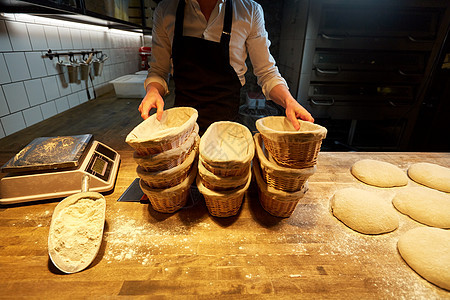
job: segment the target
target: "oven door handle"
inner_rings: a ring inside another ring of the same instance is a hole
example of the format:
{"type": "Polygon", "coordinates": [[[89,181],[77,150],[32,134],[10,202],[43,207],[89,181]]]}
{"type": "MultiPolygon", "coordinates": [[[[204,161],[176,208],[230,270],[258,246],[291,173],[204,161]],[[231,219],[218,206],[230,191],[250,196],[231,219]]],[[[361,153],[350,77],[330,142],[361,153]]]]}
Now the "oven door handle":
{"type": "Polygon", "coordinates": [[[324,33],[321,33],[320,36],[325,39],[330,40],[344,40],[345,38],[345,36],[336,36],[328,35],[324,33]]]}
{"type": "Polygon", "coordinates": [[[432,42],[435,40],[433,39],[418,39],[410,35],[408,35],[408,39],[413,42],[418,43],[425,43],[432,42]]]}
{"type": "Polygon", "coordinates": [[[334,98],[330,98],[329,100],[316,100],[312,98],[310,98],[311,103],[317,106],[330,106],[334,105],[335,101],[334,98]]]}
{"type": "Polygon", "coordinates": [[[324,70],[316,66],[315,67],[316,71],[321,74],[326,75],[338,75],[341,71],[341,69],[339,67],[335,70],[324,70]]]}
{"type": "Polygon", "coordinates": [[[398,73],[403,76],[420,76],[423,74],[417,73],[409,73],[405,72],[400,69],[398,69],[398,73]]]}

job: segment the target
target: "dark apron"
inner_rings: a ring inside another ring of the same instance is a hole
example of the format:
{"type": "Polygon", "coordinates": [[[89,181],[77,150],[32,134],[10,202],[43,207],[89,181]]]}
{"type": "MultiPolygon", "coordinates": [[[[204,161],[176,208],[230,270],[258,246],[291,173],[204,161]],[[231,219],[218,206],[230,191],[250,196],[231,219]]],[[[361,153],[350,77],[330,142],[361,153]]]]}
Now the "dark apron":
{"type": "Polygon", "coordinates": [[[198,110],[199,116],[197,121],[200,127],[200,132],[203,133],[211,123],[222,120],[233,120],[237,117],[240,99],[240,93],[241,83],[236,73],[230,64],[229,53],[229,48],[232,19],[232,0],[226,1],[223,31],[220,43],[193,37],[183,36],[183,27],[185,4],[185,0],[180,0],[177,9],[172,50],[173,66],[173,76],[175,83],[175,105],[193,107],[198,110]]]}

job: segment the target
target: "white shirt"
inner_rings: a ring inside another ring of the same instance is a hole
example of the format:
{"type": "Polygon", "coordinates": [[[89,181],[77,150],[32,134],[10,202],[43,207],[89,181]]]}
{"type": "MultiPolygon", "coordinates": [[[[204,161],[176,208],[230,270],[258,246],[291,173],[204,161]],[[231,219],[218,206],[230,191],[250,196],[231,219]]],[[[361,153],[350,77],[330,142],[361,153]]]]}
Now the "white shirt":
{"type": "MultiPolygon", "coordinates": [[[[265,96],[268,100],[271,89],[278,84],[284,84],[287,88],[287,84],[280,74],[273,58],[269,51],[270,42],[265,27],[263,11],[261,6],[252,0],[233,0],[233,15],[230,45],[230,64],[235,71],[242,85],[245,84],[245,75],[247,68],[245,62],[248,54],[252,63],[254,72],[265,96]]],[[[164,0],[158,4],[153,15],[152,44],[152,52],[149,73],[145,82],[145,88],[151,82],[159,82],[168,93],[168,82],[171,69],[171,51],[174,34],[175,20],[178,0],[164,0]]],[[[225,11],[225,0],[219,0],[207,21],[201,11],[197,0],[186,0],[183,35],[200,38],[220,43],[220,39],[223,29],[223,23],[225,11]]]]}

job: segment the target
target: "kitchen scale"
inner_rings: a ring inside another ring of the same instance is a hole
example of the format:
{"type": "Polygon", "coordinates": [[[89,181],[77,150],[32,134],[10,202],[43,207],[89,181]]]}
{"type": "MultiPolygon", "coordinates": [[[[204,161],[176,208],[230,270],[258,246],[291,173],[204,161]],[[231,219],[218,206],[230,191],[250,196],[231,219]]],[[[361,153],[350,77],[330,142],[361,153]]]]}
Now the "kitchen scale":
{"type": "Polygon", "coordinates": [[[83,176],[87,174],[90,178],[89,191],[98,192],[110,191],[114,186],[120,162],[120,155],[111,148],[102,143],[94,140],[91,134],[84,135],[49,137],[41,137],[34,140],[1,167],[1,172],[9,173],[0,180],[0,204],[9,204],[65,197],[79,192],[83,176]]]}

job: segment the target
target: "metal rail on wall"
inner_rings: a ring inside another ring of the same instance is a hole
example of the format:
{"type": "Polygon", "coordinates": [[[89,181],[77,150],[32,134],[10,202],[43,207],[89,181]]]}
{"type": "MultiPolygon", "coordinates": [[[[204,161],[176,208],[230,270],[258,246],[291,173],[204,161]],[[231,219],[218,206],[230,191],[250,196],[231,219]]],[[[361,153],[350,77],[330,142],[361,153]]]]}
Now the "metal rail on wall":
{"type": "Polygon", "coordinates": [[[45,55],[47,57],[52,61],[55,56],[59,61],[59,56],[67,56],[72,57],[75,55],[82,55],[84,60],[86,60],[86,58],[85,57],[90,55],[91,54],[97,55],[98,54],[102,54],[103,52],[99,50],[95,50],[92,48],[91,50],[79,51],[58,52],[52,52],[52,50],[50,48],[45,55]]]}

